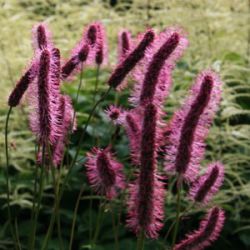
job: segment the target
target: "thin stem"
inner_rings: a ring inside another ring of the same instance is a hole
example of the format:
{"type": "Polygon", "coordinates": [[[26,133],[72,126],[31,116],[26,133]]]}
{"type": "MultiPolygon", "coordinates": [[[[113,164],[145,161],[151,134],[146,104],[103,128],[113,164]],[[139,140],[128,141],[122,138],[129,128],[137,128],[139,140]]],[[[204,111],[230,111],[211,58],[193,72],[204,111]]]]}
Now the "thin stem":
{"type": "MultiPolygon", "coordinates": [[[[83,78],[83,61],[81,64],[80,75],[80,79],[77,91],[76,99],[75,103],[77,104],[78,102],[80,91],[82,86],[83,78]]],[[[71,127],[71,131],[72,131],[74,126],[76,114],[76,110],[74,110],[73,117],[73,119],[71,127]]]]}
{"type": "Polygon", "coordinates": [[[103,206],[100,202],[98,213],[97,220],[96,228],[92,242],[92,244],[90,245],[95,246],[96,242],[98,238],[100,227],[100,223],[101,225],[102,218],[104,214],[104,209],[102,209],[102,206],[106,207],[105,206],[105,200],[103,204],[103,206]]]}
{"type": "Polygon", "coordinates": [[[93,100],[95,102],[98,89],[99,77],[100,69],[100,65],[97,65],[96,72],[95,86],[93,100]]]}
{"type": "MultiPolygon", "coordinates": [[[[38,167],[36,165],[35,169],[34,182],[33,200],[33,203],[31,215],[31,221],[33,221],[35,211],[36,195],[37,191],[38,175],[38,167]]],[[[35,143],[35,159],[38,151],[39,152],[40,151],[40,147],[38,145],[38,150],[35,143]]]]}
{"type": "MultiPolygon", "coordinates": [[[[89,208],[89,242],[91,241],[92,235],[92,213],[93,199],[90,199],[89,208]]],[[[90,196],[94,195],[93,194],[93,192],[91,188],[91,192],[90,196]]]]}
{"type": "Polygon", "coordinates": [[[112,87],[109,87],[107,90],[95,104],[92,109],[89,115],[86,123],[83,130],[82,134],[80,136],[80,140],[79,138],[77,149],[74,157],[69,167],[69,169],[64,181],[62,185],[61,191],[59,197],[59,201],[60,201],[64,191],[66,185],[68,180],[71,173],[71,171],[75,163],[80,152],[81,146],[82,143],[88,126],[91,119],[94,114],[95,111],[97,107],[101,102],[105,100],[106,96],[108,95],[111,90],[112,87]]]}
{"type": "MultiPolygon", "coordinates": [[[[93,98],[93,103],[95,103],[96,99],[96,97],[98,89],[99,77],[100,69],[100,65],[97,65],[96,71],[96,75],[95,86],[93,98]]],[[[96,139],[96,126],[93,126],[93,137],[95,145],[98,146],[99,142],[99,138],[97,137],[96,139]]]]}
{"type": "MultiPolygon", "coordinates": [[[[163,239],[163,249],[165,249],[165,244],[168,237],[174,226],[176,222],[177,221],[173,221],[170,226],[166,234],[163,239]]],[[[190,211],[190,210],[194,205],[194,203],[193,203],[188,207],[180,214],[180,218],[184,216],[185,214],[186,216],[186,213],[190,211]]]]}
{"type": "Polygon", "coordinates": [[[70,239],[69,250],[73,249],[72,248],[74,236],[75,227],[77,215],[78,210],[82,194],[83,194],[84,190],[84,186],[82,184],[82,186],[79,193],[76,203],[73,216],[73,220],[71,230],[71,231],[70,239]]]}
{"type": "Polygon", "coordinates": [[[16,249],[20,249],[20,247],[18,243],[18,239],[12,223],[12,219],[10,207],[10,187],[9,168],[9,161],[8,142],[8,127],[10,116],[12,109],[12,107],[10,107],[7,114],[6,118],[5,129],[5,146],[6,164],[6,180],[7,198],[7,207],[8,219],[10,223],[10,227],[11,233],[12,234],[16,249]]]}
{"type": "Polygon", "coordinates": [[[112,203],[110,200],[110,208],[112,220],[112,224],[114,236],[115,244],[115,250],[119,250],[119,245],[118,232],[117,228],[115,224],[115,216],[112,205],[112,203]]]}
{"type": "MultiPolygon", "coordinates": [[[[57,199],[57,204],[55,212],[56,213],[57,227],[59,241],[60,249],[63,250],[64,248],[64,246],[62,238],[61,225],[60,221],[60,217],[59,204],[58,205],[59,200],[58,200],[57,199]]],[[[60,186],[61,174],[61,168],[59,168],[58,178],[57,185],[57,193],[58,191],[57,195],[59,195],[60,186]]],[[[59,196],[58,198],[59,199],[59,196]]]]}
{"type": "Polygon", "coordinates": [[[46,147],[43,143],[42,148],[42,163],[40,172],[39,189],[38,200],[38,204],[36,209],[31,232],[30,245],[29,249],[31,250],[34,249],[35,241],[36,231],[37,225],[37,221],[41,204],[42,198],[43,189],[44,183],[44,178],[45,160],[45,153],[46,147]]]}
{"type": "Polygon", "coordinates": [[[15,232],[17,243],[16,241],[18,249],[21,249],[21,245],[19,236],[18,223],[16,216],[15,219],[14,226],[15,224],[14,228],[15,226],[15,232]]]}
{"type": "Polygon", "coordinates": [[[56,209],[58,197],[58,182],[56,182],[60,180],[56,180],[55,167],[53,164],[52,154],[51,152],[51,148],[49,144],[47,145],[49,157],[49,164],[48,168],[51,169],[53,182],[54,188],[55,198],[53,211],[51,217],[49,226],[43,243],[42,246],[42,250],[45,249],[47,249],[47,246],[51,235],[53,231],[55,221],[56,217],[56,209]]]}
{"type": "Polygon", "coordinates": [[[145,237],[144,232],[145,231],[141,230],[139,235],[137,239],[137,248],[135,249],[139,250],[143,250],[144,249],[145,237]]]}
{"type": "Polygon", "coordinates": [[[181,199],[182,180],[182,177],[179,175],[177,178],[177,200],[176,217],[173,237],[172,244],[172,249],[174,249],[175,241],[176,243],[177,234],[179,226],[180,216],[181,199]]]}

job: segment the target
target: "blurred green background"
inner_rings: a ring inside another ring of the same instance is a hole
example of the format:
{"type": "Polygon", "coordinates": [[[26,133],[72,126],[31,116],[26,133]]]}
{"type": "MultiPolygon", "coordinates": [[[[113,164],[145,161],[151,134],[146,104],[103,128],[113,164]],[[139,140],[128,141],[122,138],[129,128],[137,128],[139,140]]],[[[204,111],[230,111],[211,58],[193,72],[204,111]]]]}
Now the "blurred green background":
{"type": "MultiPolygon", "coordinates": [[[[227,219],[221,238],[209,249],[226,249],[239,250],[250,249],[250,99],[250,0],[194,0],[190,1],[180,0],[94,0],[90,1],[84,0],[61,1],[51,0],[12,0],[4,1],[0,0],[0,111],[0,127],[3,132],[7,108],[6,104],[9,93],[23,71],[27,63],[33,55],[31,43],[31,29],[34,24],[41,21],[47,22],[53,34],[54,42],[66,59],[71,49],[81,36],[84,26],[95,20],[101,20],[105,26],[109,44],[109,65],[101,70],[99,89],[99,95],[107,87],[105,81],[116,62],[118,30],[128,28],[134,35],[149,26],[159,31],[171,25],[181,26],[188,34],[190,45],[174,71],[174,83],[169,97],[166,103],[166,110],[170,117],[174,110],[179,107],[196,74],[202,69],[211,67],[219,73],[224,83],[221,106],[209,135],[205,163],[212,160],[220,160],[226,165],[226,175],[224,186],[213,201],[225,209],[227,219]]],[[[96,195],[91,203],[88,197],[92,194],[87,183],[83,165],[85,152],[98,143],[102,146],[108,145],[110,136],[115,130],[104,116],[103,109],[118,100],[121,105],[127,106],[128,90],[118,94],[111,94],[98,110],[88,129],[88,133],[82,148],[82,154],[73,172],[62,202],[61,215],[61,226],[64,245],[68,244],[69,233],[75,201],[81,185],[86,185],[77,220],[76,240],[73,249],[89,249],[88,240],[90,229],[89,219],[91,214],[94,228],[100,200],[96,195]]],[[[12,112],[10,125],[11,187],[11,209],[18,219],[21,240],[25,242],[30,232],[29,216],[32,207],[34,164],[34,138],[28,129],[27,107],[23,105],[12,112]]],[[[92,105],[96,69],[85,69],[84,74],[84,83],[78,103],[74,105],[77,111],[79,131],[75,134],[66,158],[70,158],[74,151],[74,144],[85,122],[92,105]]],[[[0,138],[0,249],[11,249],[11,239],[7,227],[6,195],[4,173],[5,162],[4,151],[4,137],[2,131],[0,138]]],[[[37,246],[41,245],[52,210],[53,198],[52,182],[48,176],[46,184],[38,230],[37,246]]],[[[159,241],[147,241],[144,249],[168,249],[164,237],[175,214],[175,195],[169,192],[166,198],[166,222],[159,241]]],[[[101,227],[96,249],[114,249],[112,226],[110,219],[111,208],[107,205],[101,227]]],[[[134,235],[121,226],[119,231],[120,249],[134,249],[136,241],[134,235]]],[[[126,164],[128,156],[128,142],[122,130],[116,143],[117,157],[126,164]]],[[[197,227],[196,216],[202,214],[198,208],[182,221],[180,237],[186,232],[197,227]]],[[[78,82],[77,78],[73,83],[63,85],[63,91],[69,94],[75,101],[78,82]]],[[[125,207],[118,201],[113,204],[115,214],[122,206],[121,221],[125,223],[125,207]]],[[[49,245],[49,249],[59,249],[56,228],[49,245]]],[[[127,175],[131,172],[131,167],[126,165],[127,175]]]]}

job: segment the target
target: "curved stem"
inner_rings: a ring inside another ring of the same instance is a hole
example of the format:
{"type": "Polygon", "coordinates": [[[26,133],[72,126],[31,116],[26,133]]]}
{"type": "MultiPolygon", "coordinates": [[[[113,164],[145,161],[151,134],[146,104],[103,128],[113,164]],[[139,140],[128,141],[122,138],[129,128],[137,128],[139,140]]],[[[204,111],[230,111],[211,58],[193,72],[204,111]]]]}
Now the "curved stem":
{"type": "Polygon", "coordinates": [[[83,194],[84,190],[84,186],[82,186],[78,196],[74,210],[73,219],[71,230],[70,239],[69,250],[73,249],[72,248],[74,236],[75,227],[77,215],[78,210],[82,194],[83,194]]]}
{"type": "Polygon", "coordinates": [[[180,214],[181,197],[182,181],[182,177],[179,175],[177,178],[177,204],[175,224],[173,237],[172,244],[172,249],[174,249],[174,246],[176,241],[178,229],[179,228],[180,214]]]}
{"type": "Polygon", "coordinates": [[[8,142],[8,127],[10,116],[12,109],[12,107],[10,107],[7,114],[6,118],[5,129],[5,147],[6,165],[6,181],[7,199],[7,207],[8,219],[10,223],[11,234],[12,234],[16,249],[20,249],[19,241],[17,237],[17,234],[12,223],[12,219],[10,207],[10,188],[9,169],[9,161],[8,142]]]}

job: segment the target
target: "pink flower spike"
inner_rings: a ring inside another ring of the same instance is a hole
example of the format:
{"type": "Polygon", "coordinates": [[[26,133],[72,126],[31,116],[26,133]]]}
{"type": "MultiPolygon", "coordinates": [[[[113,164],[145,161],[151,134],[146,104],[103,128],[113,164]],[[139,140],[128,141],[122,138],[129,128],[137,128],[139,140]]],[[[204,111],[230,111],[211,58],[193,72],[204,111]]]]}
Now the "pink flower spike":
{"type": "Polygon", "coordinates": [[[33,32],[33,45],[35,50],[52,49],[53,45],[51,39],[51,34],[45,23],[40,23],[36,25],[35,25],[32,30],[33,32]]]}
{"type": "Polygon", "coordinates": [[[202,250],[211,245],[219,236],[223,227],[225,219],[224,211],[217,207],[213,207],[215,208],[210,209],[206,216],[204,220],[201,221],[199,229],[187,235],[186,238],[174,247],[174,250],[202,250]]]}
{"type": "Polygon", "coordinates": [[[129,140],[130,152],[132,163],[137,166],[140,165],[140,156],[141,138],[141,134],[142,124],[141,120],[142,116],[138,113],[136,113],[132,111],[126,113],[124,121],[124,126],[129,140]]]}
{"type": "Polygon", "coordinates": [[[62,66],[61,75],[63,80],[70,80],[70,77],[75,74],[81,70],[81,64],[86,63],[89,53],[89,47],[87,44],[83,44],[80,48],[79,44],[73,51],[70,59],[62,66]]]}
{"type": "Polygon", "coordinates": [[[98,22],[96,24],[97,32],[97,36],[95,52],[95,60],[96,64],[100,66],[101,64],[106,65],[107,63],[107,58],[108,54],[106,33],[104,27],[102,23],[98,22]]]}
{"type": "Polygon", "coordinates": [[[98,32],[96,23],[89,25],[86,31],[85,32],[84,36],[86,36],[85,39],[90,46],[93,47],[95,46],[97,39],[97,32],[98,32]]]}
{"type": "Polygon", "coordinates": [[[130,32],[126,30],[122,30],[118,35],[118,61],[123,61],[131,50],[132,48],[132,41],[131,34],[130,32]]]}
{"type": "Polygon", "coordinates": [[[122,172],[123,165],[115,160],[114,157],[109,148],[103,149],[104,150],[97,148],[93,148],[91,152],[87,153],[87,163],[86,161],[87,174],[89,181],[92,187],[97,193],[101,195],[105,195],[109,200],[117,196],[117,190],[125,188],[124,176],[122,172]]]}
{"type": "Polygon", "coordinates": [[[71,129],[71,128],[75,129],[76,124],[75,121],[73,126],[72,122],[73,124],[73,115],[74,113],[71,100],[69,96],[63,95],[61,97],[60,95],[59,106],[59,115],[58,119],[60,123],[59,125],[62,127],[62,131],[61,135],[57,140],[52,146],[52,157],[54,166],[59,166],[61,163],[63,159],[64,154],[65,146],[68,142],[67,140],[67,136],[71,129]]]}
{"type": "Polygon", "coordinates": [[[43,144],[49,143],[53,145],[58,138],[62,133],[62,129],[60,125],[60,121],[58,119],[59,115],[59,109],[60,85],[60,51],[54,47],[51,51],[45,49],[41,53],[39,64],[38,75],[37,82],[33,82],[30,89],[29,98],[32,108],[30,116],[30,124],[32,132],[36,135],[39,142],[43,144]]]}
{"type": "Polygon", "coordinates": [[[157,36],[153,45],[147,51],[145,56],[133,73],[133,77],[136,83],[134,86],[134,90],[131,95],[130,100],[133,106],[137,106],[148,102],[152,102],[158,106],[162,105],[169,93],[170,88],[172,83],[171,77],[172,71],[174,67],[176,62],[182,55],[188,45],[188,41],[184,32],[180,29],[171,27],[162,32],[157,36]]]}
{"type": "Polygon", "coordinates": [[[153,104],[149,104],[145,107],[145,111],[142,129],[142,133],[140,157],[140,170],[139,175],[135,183],[130,186],[130,197],[128,203],[128,216],[127,223],[129,228],[137,234],[143,232],[148,237],[157,239],[159,231],[163,225],[162,221],[164,214],[163,208],[164,204],[164,193],[163,184],[160,178],[157,174],[156,165],[156,153],[157,147],[156,143],[157,139],[157,109],[153,104]]]}
{"type": "Polygon", "coordinates": [[[11,93],[8,100],[8,104],[10,107],[14,107],[18,106],[24,94],[28,88],[35,78],[37,74],[37,64],[35,63],[33,63],[22,76],[11,93]]]}
{"type": "Polygon", "coordinates": [[[165,170],[169,173],[173,172],[181,174],[186,181],[193,181],[197,175],[200,162],[203,158],[205,146],[204,141],[207,135],[220,100],[222,83],[214,72],[207,70],[199,74],[190,92],[190,96],[189,96],[180,110],[175,113],[171,121],[170,127],[171,132],[169,136],[169,144],[166,148],[166,159],[165,170]]]}
{"type": "Polygon", "coordinates": [[[169,37],[168,36],[166,40],[163,44],[155,54],[154,54],[152,59],[147,69],[147,71],[144,78],[141,95],[140,96],[140,104],[142,105],[153,102],[154,97],[155,95],[158,79],[160,75],[161,70],[164,66],[165,62],[171,55],[175,50],[177,48],[181,38],[180,37],[179,33],[175,32],[169,37]]]}
{"type": "Polygon", "coordinates": [[[217,162],[208,165],[208,168],[205,174],[199,177],[198,179],[193,185],[190,190],[189,195],[192,200],[203,204],[207,204],[210,201],[214,194],[216,194],[223,182],[224,178],[224,167],[221,163],[217,162]]]}
{"type": "Polygon", "coordinates": [[[117,88],[123,81],[127,75],[137,64],[145,55],[146,51],[150,46],[153,42],[155,37],[155,33],[151,30],[148,30],[143,37],[141,41],[135,49],[129,53],[125,60],[122,61],[115,69],[111,75],[108,81],[108,84],[114,88],[117,88]]]}

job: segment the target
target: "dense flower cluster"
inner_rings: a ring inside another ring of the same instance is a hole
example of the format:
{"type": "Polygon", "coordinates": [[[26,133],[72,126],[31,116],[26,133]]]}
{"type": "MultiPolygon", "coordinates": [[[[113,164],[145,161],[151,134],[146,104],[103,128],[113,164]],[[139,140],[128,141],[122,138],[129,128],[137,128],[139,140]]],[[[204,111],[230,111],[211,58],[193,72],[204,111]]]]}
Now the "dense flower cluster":
{"type": "MultiPolygon", "coordinates": [[[[216,73],[210,70],[202,71],[198,76],[181,108],[175,112],[168,123],[165,118],[164,105],[172,84],[172,73],[178,60],[187,48],[188,42],[186,35],[181,29],[171,27],[157,34],[152,28],[134,38],[128,30],[121,31],[118,36],[118,62],[107,82],[110,87],[107,93],[113,88],[120,91],[127,85],[129,78],[134,84],[129,100],[132,108],[126,109],[111,104],[105,112],[109,120],[118,128],[123,127],[128,138],[130,151],[130,165],[134,166],[134,180],[127,185],[123,165],[114,158],[114,145],[109,145],[103,149],[95,147],[87,154],[85,165],[89,182],[94,191],[110,200],[118,197],[120,191],[128,187],[129,195],[127,203],[128,207],[127,225],[136,235],[144,235],[150,238],[157,238],[163,225],[165,193],[164,180],[174,175],[178,180],[185,181],[189,188],[189,199],[195,204],[205,207],[221,187],[224,177],[224,166],[219,162],[210,163],[204,175],[198,175],[205,151],[205,141],[220,101],[222,84],[216,73]],[[160,162],[163,166],[163,171],[158,167],[160,162]]],[[[10,107],[16,107],[27,90],[30,109],[30,127],[37,139],[39,152],[37,158],[39,163],[44,162],[44,154],[50,165],[58,166],[62,164],[65,148],[68,143],[68,134],[76,129],[76,123],[75,114],[70,97],[61,93],[60,87],[63,80],[71,81],[73,75],[87,67],[95,65],[99,71],[100,65],[107,65],[107,44],[104,26],[99,22],[94,22],[85,29],[80,40],[73,49],[69,58],[61,64],[60,50],[54,46],[51,34],[44,22],[33,27],[33,37],[34,57],[9,97],[8,103],[10,107]]],[[[187,235],[185,239],[173,247],[176,250],[188,249],[199,250],[203,249],[217,239],[222,229],[225,218],[223,210],[217,206],[209,210],[205,219],[201,221],[199,229],[187,235]]]]}

